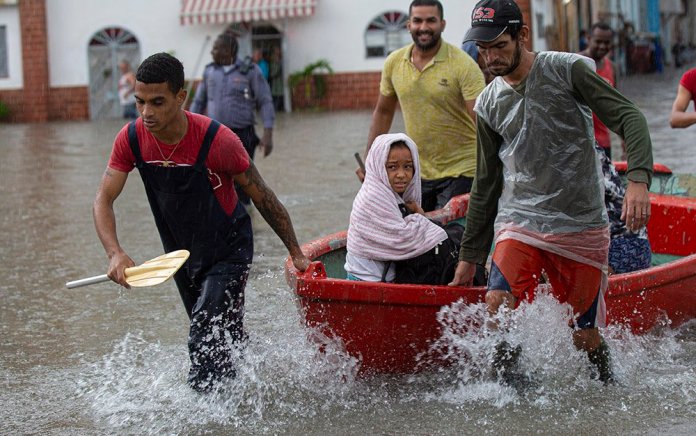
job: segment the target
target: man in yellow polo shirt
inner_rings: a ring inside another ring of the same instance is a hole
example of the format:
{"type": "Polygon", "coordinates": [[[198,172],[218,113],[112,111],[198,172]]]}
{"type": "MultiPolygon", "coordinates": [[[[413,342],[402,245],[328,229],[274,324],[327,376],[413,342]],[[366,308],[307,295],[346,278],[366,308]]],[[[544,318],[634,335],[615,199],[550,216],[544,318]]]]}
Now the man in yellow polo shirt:
{"type": "MultiPolygon", "coordinates": [[[[474,106],[475,100],[485,85],[483,76],[477,64],[465,52],[441,39],[441,34],[445,27],[442,4],[436,0],[415,0],[410,4],[408,27],[414,42],[390,54],[385,62],[381,78],[380,95],[372,117],[365,157],[373,141],[378,135],[389,132],[398,102],[404,117],[406,132],[417,144],[420,156],[422,187],[422,206],[425,212],[443,207],[451,197],[470,191],[476,166],[476,135],[474,106]]],[[[359,168],[357,173],[362,181],[364,174],[359,168]]]]}

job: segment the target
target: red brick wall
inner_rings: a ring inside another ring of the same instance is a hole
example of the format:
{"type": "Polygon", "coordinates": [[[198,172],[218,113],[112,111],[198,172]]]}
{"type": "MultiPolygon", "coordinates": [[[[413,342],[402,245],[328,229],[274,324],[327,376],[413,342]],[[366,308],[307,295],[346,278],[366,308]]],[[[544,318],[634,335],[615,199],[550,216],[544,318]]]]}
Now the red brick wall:
{"type": "Polygon", "coordinates": [[[89,119],[89,102],[88,87],[84,86],[79,86],[75,87],[50,88],[48,95],[47,110],[48,115],[46,119],[36,119],[31,117],[36,113],[31,110],[32,105],[31,101],[27,100],[27,94],[24,89],[14,90],[0,90],[0,100],[10,109],[10,114],[7,119],[1,120],[4,122],[40,122],[50,120],[85,120],[89,119]]]}
{"type": "Polygon", "coordinates": [[[357,109],[374,108],[379,94],[379,86],[381,75],[381,71],[376,72],[348,73],[333,74],[327,77],[327,96],[326,101],[328,109],[357,109]]]}
{"type": "Polygon", "coordinates": [[[49,111],[49,120],[85,120],[89,119],[89,91],[87,86],[78,86],[74,87],[50,88],[49,111]]]}
{"type": "Polygon", "coordinates": [[[16,114],[23,122],[40,122],[49,120],[49,90],[48,49],[45,0],[20,0],[19,5],[19,13],[21,25],[23,68],[24,96],[16,114]]]}
{"type": "Polygon", "coordinates": [[[21,89],[17,90],[0,90],[0,101],[9,108],[9,117],[0,121],[5,122],[21,122],[23,119],[22,113],[23,105],[24,91],[21,89]]]}
{"type": "MultiPolygon", "coordinates": [[[[322,75],[326,83],[326,94],[319,102],[318,107],[331,110],[352,109],[373,109],[379,94],[379,86],[381,71],[376,72],[342,73],[337,73],[329,75],[322,75]]],[[[294,91],[292,95],[292,105],[293,109],[300,109],[313,106],[306,101],[305,94],[304,85],[300,84],[294,91]]]]}

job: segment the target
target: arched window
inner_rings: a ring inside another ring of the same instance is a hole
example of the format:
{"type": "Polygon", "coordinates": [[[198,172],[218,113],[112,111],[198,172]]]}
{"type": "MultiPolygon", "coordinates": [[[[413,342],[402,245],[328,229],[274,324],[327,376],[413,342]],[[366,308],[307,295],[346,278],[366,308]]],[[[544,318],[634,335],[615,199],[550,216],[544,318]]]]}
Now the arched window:
{"type": "Polygon", "coordinates": [[[365,37],[366,53],[367,57],[385,57],[390,53],[395,50],[402,47],[411,41],[411,37],[406,26],[408,19],[408,14],[403,12],[395,11],[389,11],[378,16],[371,21],[365,33],[365,37]]]}
{"type": "Polygon", "coordinates": [[[117,45],[137,44],[138,42],[134,35],[133,35],[128,31],[121,28],[115,28],[106,28],[94,34],[89,44],[91,46],[107,45],[106,46],[112,45],[119,46],[117,45]]]}

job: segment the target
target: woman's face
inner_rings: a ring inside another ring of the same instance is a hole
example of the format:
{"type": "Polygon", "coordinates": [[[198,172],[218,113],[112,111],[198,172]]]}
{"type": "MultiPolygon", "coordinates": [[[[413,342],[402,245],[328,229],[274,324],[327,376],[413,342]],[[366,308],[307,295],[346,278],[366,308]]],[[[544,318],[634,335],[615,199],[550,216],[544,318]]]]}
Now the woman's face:
{"type": "Polygon", "coordinates": [[[398,194],[403,194],[406,190],[414,176],[414,164],[410,150],[404,143],[396,143],[391,145],[385,166],[391,188],[398,194]]]}

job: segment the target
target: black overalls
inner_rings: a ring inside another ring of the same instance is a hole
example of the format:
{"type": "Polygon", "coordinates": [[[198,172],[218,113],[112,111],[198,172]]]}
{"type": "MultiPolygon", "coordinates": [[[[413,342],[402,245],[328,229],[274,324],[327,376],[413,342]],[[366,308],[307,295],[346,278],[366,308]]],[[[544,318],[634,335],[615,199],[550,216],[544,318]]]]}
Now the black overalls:
{"type": "Polygon", "coordinates": [[[232,355],[235,345],[246,339],[243,327],[244,303],[244,289],[253,255],[253,239],[250,218],[239,201],[231,217],[227,215],[215,196],[205,164],[212,141],[221,125],[213,120],[206,133],[195,164],[191,166],[162,167],[145,163],[142,158],[134,122],[130,123],[128,131],[129,141],[165,251],[184,249],[191,251],[189,259],[174,277],[190,321],[190,330],[188,342],[191,365],[188,382],[196,389],[205,390],[217,379],[234,374],[232,355]]]}

